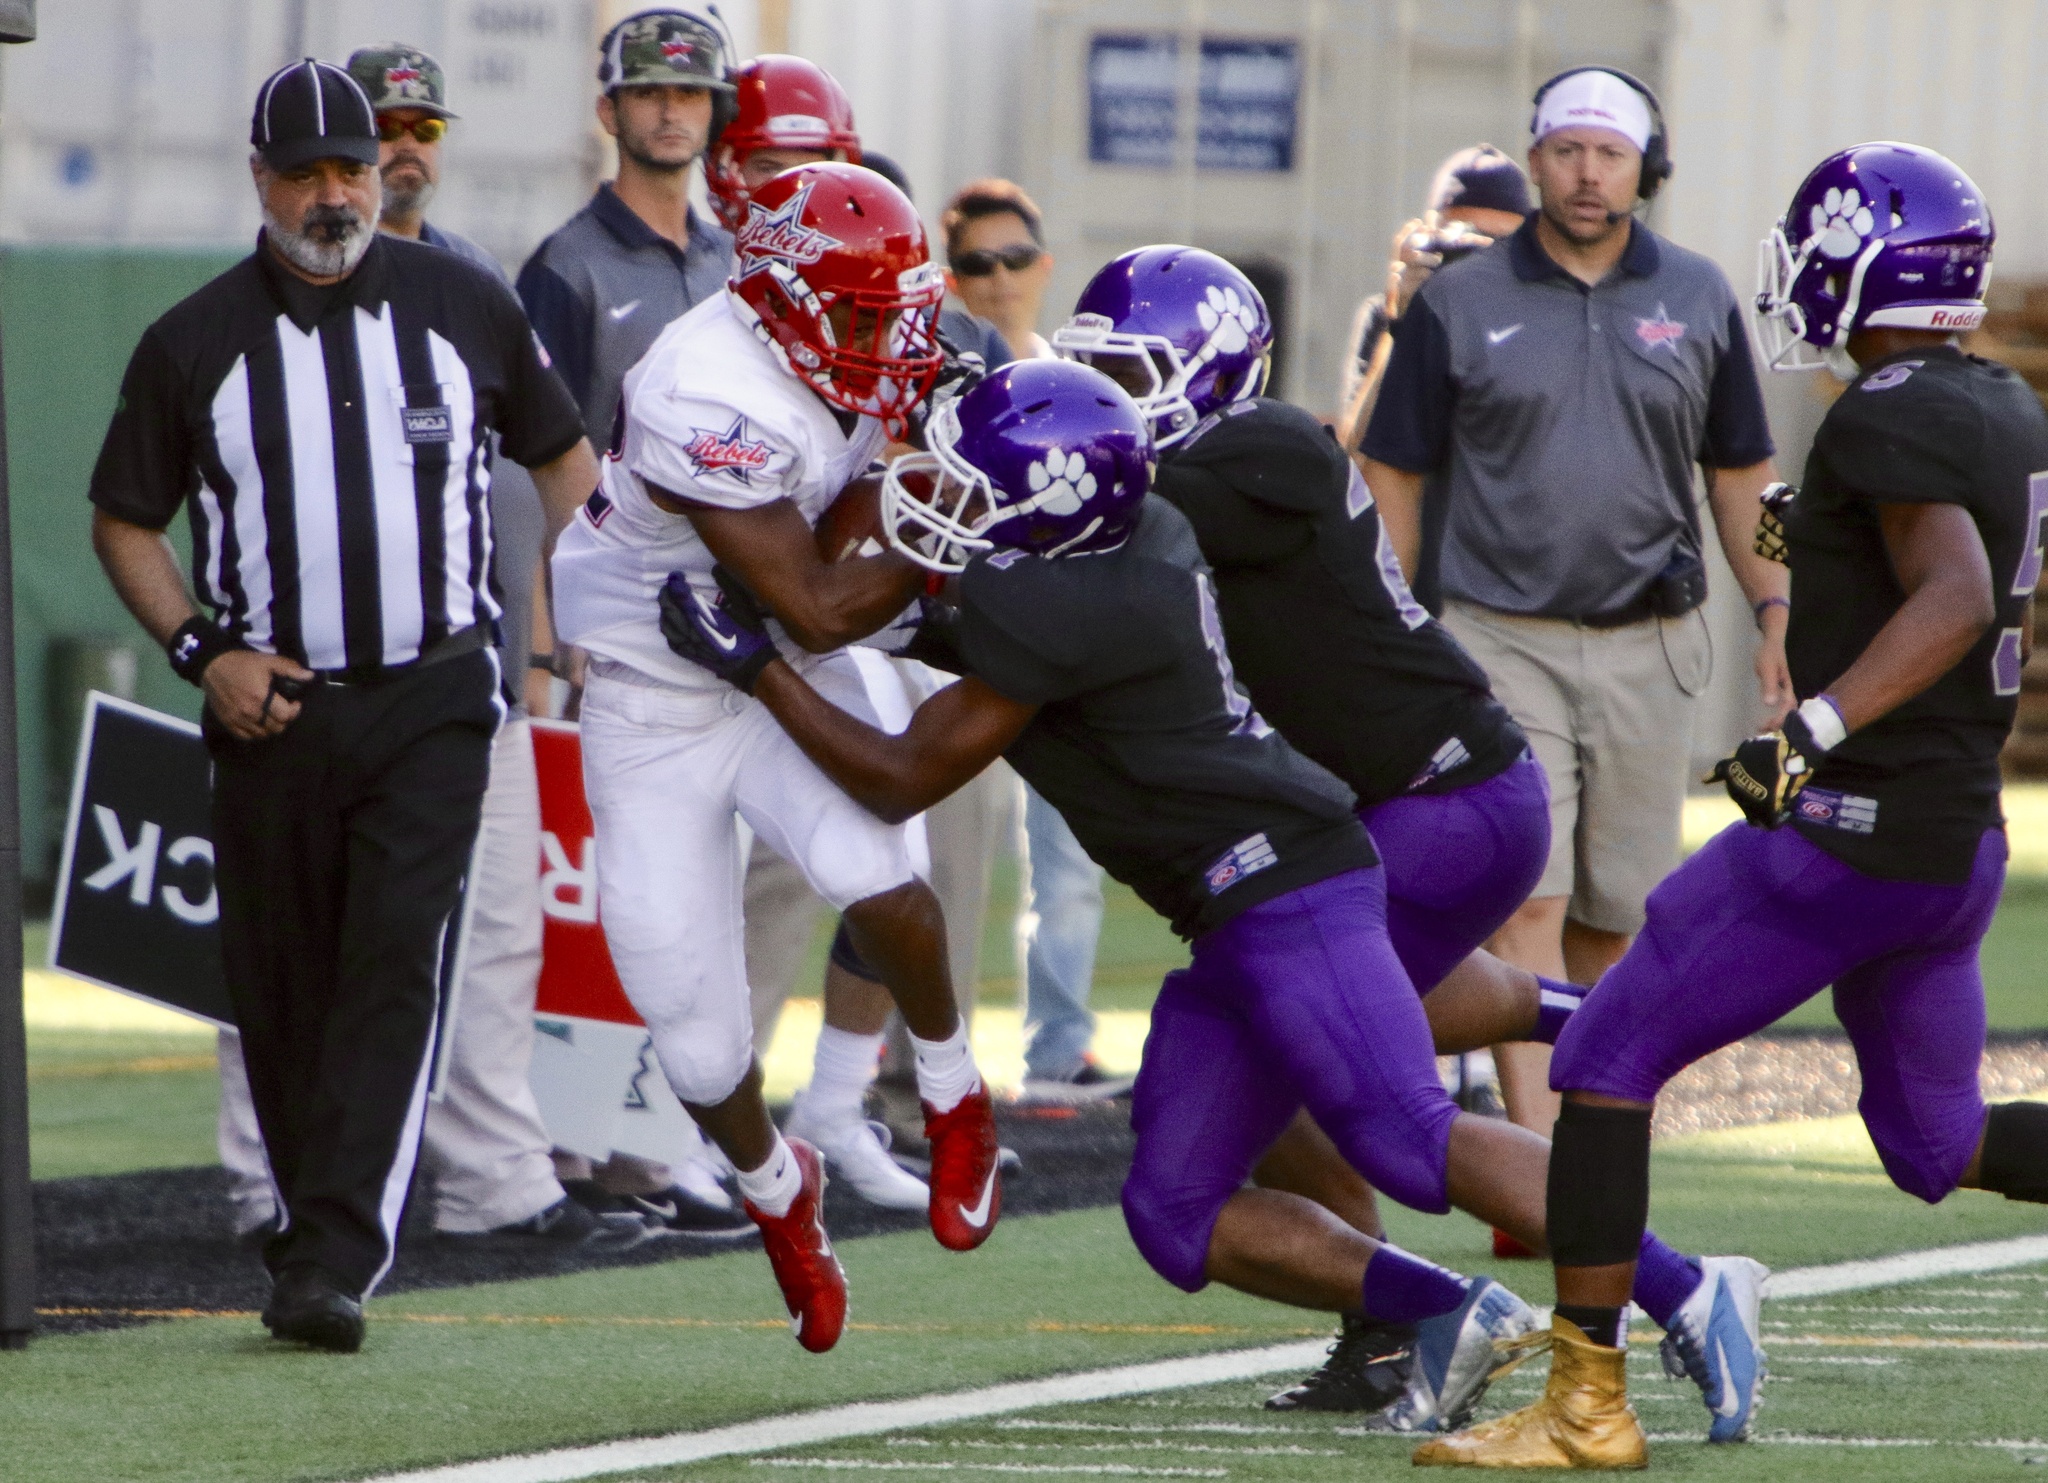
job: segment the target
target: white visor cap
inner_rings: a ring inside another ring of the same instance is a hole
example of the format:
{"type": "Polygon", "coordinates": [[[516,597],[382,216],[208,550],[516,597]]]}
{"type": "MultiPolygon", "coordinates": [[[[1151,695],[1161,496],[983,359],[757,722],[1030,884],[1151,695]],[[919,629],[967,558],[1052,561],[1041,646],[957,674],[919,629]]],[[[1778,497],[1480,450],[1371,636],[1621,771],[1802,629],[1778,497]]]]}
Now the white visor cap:
{"type": "Polygon", "coordinates": [[[1555,130],[1572,127],[1600,127],[1622,135],[1640,151],[1646,150],[1653,129],[1648,103],[1637,90],[1613,74],[1602,70],[1590,70],[1568,75],[1544,93],[1532,123],[1533,140],[1538,142],[1555,130]]]}

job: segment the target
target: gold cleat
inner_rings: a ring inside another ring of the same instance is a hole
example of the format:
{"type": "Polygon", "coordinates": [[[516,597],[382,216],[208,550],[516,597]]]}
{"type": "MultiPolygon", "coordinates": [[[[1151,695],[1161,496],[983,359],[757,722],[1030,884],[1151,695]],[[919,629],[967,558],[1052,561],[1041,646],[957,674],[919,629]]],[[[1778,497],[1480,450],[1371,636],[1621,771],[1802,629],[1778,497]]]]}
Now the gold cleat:
{"type": "Polygon", "coordinates": [[[1596,1345],[1571,1321],[1553,1316],[1551,1334],[1552,1368],[1544,1396],[1536,1403],[1499,1419],[1424,1443],[1412,1456],[1414,1465],[1512,1469],[1643,1469],[1648,1463],[1647,1441],[1626,1394],[1625,1350],[1596,1345]]]}

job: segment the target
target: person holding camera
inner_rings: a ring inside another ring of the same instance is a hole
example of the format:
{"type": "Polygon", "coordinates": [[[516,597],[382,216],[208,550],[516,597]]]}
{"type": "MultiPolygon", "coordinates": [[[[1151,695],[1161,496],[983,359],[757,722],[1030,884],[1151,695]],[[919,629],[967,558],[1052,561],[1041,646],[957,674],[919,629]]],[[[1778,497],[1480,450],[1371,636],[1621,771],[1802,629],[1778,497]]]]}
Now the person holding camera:
{"type": "MultiPolygon", "coordinates": [[[[1712,647],[1701,611],[1707,585],[1692,470],[1701,466],[1720,544],[1756,615],[1760,638],[1754,667],[1772,725],[1793,701],[1785,654],[1787,574],[1751,550],[1763,489],[1775,480],[1772,442],[1738,299],[1715,264],[1660,237],[1633,216],[1672,172],[1662,114],[1648,86],[1611,68],[1562,72],[1537,91],[1527,161],[1540,206],[1502,245],[1438,268],[1397,321],[1385,376],[1361,446],[1366,478],[1402,567],[1417,571],[1426,480],[1445,509],[1440,578],[1447,626],[1483,668],[1543,762],[1552,794],[1552,856],[1532,896],[1493,940],[1496,953],[1521,967],[1589,985],[1618,959],[1642,924],[1647,893],[1677,863],[1695,703],[1707,684],[1712,647]]],[[[1547,1134],[1557,1105],[1547,1086],[1547,1048],[1528,1045],[1504,1053],[1503,1090],[1515,1120],[1547,1134]]]]}

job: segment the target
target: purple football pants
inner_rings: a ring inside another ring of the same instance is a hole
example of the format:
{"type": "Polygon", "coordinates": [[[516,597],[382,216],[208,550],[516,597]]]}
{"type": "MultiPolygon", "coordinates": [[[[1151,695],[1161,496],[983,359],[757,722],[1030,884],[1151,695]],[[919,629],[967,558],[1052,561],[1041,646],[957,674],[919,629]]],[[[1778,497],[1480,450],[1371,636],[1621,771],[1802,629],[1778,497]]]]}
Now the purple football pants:
{"type": "Polygon", "coordinates": [[[1552,1067],[1552,1086],[1647,1102],[1682,1068],[1769,1025],[1832,983],[1835,1009],[1855,1052],[1864,1085],[1858,1107],[1889,1176],[1901,1189],[1931,1203],[1953,1191],[1978,1146],[1986,1117],[1977,1075],[1985,1038],[1985,1008],[1977,952],[2001,893],[2008,847],[2001,828],[1984,833],[1969,882],[1952,886],[1881,880],[1857,871],[1788,828],[1768,831],[1740,824],[1727,828],[1655,889],[1648,899],[1646,926],[1622,961],[1604,976],[1560,1034],[1552,1067]]]}
{"type": "Polygon", "coordinates": [[[1358,811],[1380,854],[1386,871],[1387,933],[1416,990],[1425,994],[1490,937],[1522,905],[1541,877],[1551,845],[1548,780],[1537,758],[1526,751],[1512,766],[1481,782],[1449,793],[1399,796],[1358,811]]]}
{"type": "Polygon", "coordinates": [[[1457,1109],[1439,1082],[1430,1030],[1417,993],[1388,939],[1385,870],[1353,870],[1261,903],[1195,941],[1191,967],[1168,974],[1157,999],[1133,1097],[1134,1160],[1122,1194],[1127,1224],[1142,1255],[1165,1278],[1189,1292],[1203,1288],[1211,1232],[1222,1208],[1303,1105],[1357,1170],[1394,1199],[1426,1213],[1445,1212],[1448,1140],[1457,1109]]]}

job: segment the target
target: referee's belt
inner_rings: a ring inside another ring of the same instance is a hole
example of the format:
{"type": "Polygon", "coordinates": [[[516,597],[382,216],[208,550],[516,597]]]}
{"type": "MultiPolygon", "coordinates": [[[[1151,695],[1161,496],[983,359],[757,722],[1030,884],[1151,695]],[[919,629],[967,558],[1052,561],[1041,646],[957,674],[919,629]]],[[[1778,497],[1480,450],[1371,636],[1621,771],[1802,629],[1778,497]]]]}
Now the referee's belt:
{"type": "Polygon", "coordinates": [[[300,683],[308,685],[316,683],[339,686],[370,687],[394,681],[422,669],[481,651],[491,642],[486,624],[476,623],[427,647],[415,660],[395,665],[368,664],[339,669],[314,670],[314,680],[300,683]]]}

